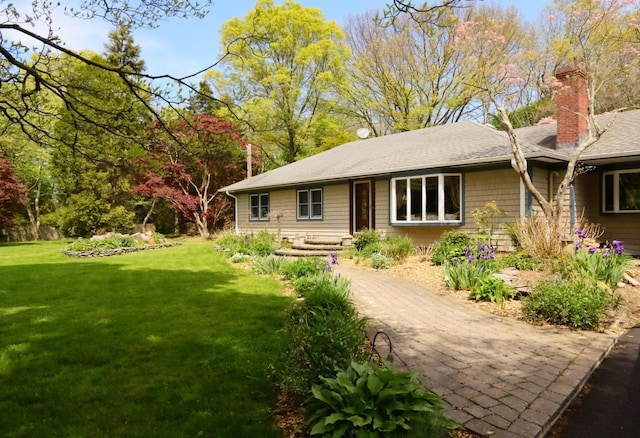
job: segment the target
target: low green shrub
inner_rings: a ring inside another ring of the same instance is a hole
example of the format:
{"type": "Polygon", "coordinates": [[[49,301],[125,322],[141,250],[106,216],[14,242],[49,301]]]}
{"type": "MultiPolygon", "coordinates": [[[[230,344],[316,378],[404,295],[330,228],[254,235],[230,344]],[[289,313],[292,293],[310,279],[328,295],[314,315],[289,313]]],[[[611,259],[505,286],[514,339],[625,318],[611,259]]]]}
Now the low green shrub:
{"type": "Polygon", "coordinates": [[[520,270],[535,271],[544,270],[544,265],[541,261],[534,258],[523,250],[509,253],[495,260],[500,268],[512,267],[520,270]]]}
{"type": "Polygon", "coordinates": [[[265,230],[262,230],[256,234],[248,235],[227,234],[218,238],[215,242],[215,247],[220,251],[225,251],[231,255],[236,254],[246,254],[261,257],[265,257],[274,253],[277,248],[276,239],[275,235],[265,230]]]}
{"type": "Polygon", "coordinates": [[[229,257],[229,261],[232,263],[245,263],[250,261],[251,260],[251,256],[247,254],[243,253],[234,253],[229,257]]]}
{"type": "Polygon", "coordinates": [[[239,254],[244,254],[251,255],[251,250],[248,243],[248,240],[245,236],[233,234],[227,234],[222,236],[215,241],[215,246],[219,251],[223,251],[229,253],[230,255],[239,254]]]}
{"type": "Polygon", "coordinates": [[[305,424],[310,428],[310,436],[317,435],[339,437],[393,437],[408,436],[411,431],[421,432],[415,436],[444,437],[458,425],[444,415],[441,399],[436,395],[425,391],[415,376],[409,373],[396,373],[388,362],[380,366],[371,362],[361,363],[352,362],[347,368],[338,372],[336,377],[322,378],[322,383],[313,386],[311,395],[304,404],[308,417],[305,424]]]}
{"type": "Polygon", "coordinates": [[[507,299],[511,299],[515,297],[515,293],[513,289],[507,285],[504,281],[492,275],[487,275],[487,276],[480,278],[471,288],[469,297],[477,301],[488,301],[495,302],[502,305],[507,299]]]}
{"type": "Polygon", "coordinates": [[[378,270],[387,269],[391,267],[393,263],[393,259],[385,255],[380,253],[375,253],[370,258],[371,267],[378,270]]]}
{"type": "Polygon", "coordinates": [[[275,235],[264,230],[256,234],[251,236],[248,243],[251,254],[257,256],[267,256],[273,254],[277,248],[275,235]]]}
{"type": "Polygon", "coordinates": [[[468,233],[455,230],[451,230],[443,233],[434,248],[431,258],[431,262],[437,265],[441,265],[447,263],[453,259],[460,258],[465,256],[465,248],[469,248],[473,246],[473,239],[468,233]]]}
{"type": "Polygon", "coordinates": [[[370,229],[364,229],[359,231],[354,234],[354,245],[357,251],[362,251],[368,246],[378,243],[381,239],[381,235],[376,230],[370,229]]]}
{"type": "Polygon", "coordinates": [[[382,242],[375,242],[370,244],[365,247],[360,251],[358,251],[357,255],[363,258],[370,258],[375,255],[377,254],[381,254],[382,252],[382,242]]]}
{"type": "Polygon", "coordinates": [[[366,319],[359,317],[353,308],[339,310],[338,306],[335,302],[321,307],[308,308],[301,304],[291,313],[285,332],[291,343],[283,352],[280,359],[273,367],[276,384],[283,391],[303,398],[308,396],[313,384],[319,383],[321,377],[334,376],[336,368],[344,368],[353,360],[365,360],[368,355],[364,348],[366,319]]]}
{"type": "Polygon", "coordinates": [[[317,257],[309,257],[307,258],[299,258],[286,264],[283,268],[282,273],[285,278],[290,280],[294,280],[301,277],[308,277],[316,275],[322,272],[326,269],[324,261],[317,257]]]}
{"type": "Polygon", "coordinates": [[[564,279],[542,281],[536,285],[533,292],[523,300],[523,312],[528,319],[534,321],[544,321],[566,325],[579,329],[596,329],[604,319],[607,311],[613,307],[616,301],[613,296],[602,288],[589,281],[575,281],[564,279]]]}
{"type": "Polygon", "coordinates": [[[413,240],[407,236],[389,236],[382,242],[381,246],[382,254],[392,259],[396,262],[401,262],[405,260],[416,252],[415,246],[413,240]]]}

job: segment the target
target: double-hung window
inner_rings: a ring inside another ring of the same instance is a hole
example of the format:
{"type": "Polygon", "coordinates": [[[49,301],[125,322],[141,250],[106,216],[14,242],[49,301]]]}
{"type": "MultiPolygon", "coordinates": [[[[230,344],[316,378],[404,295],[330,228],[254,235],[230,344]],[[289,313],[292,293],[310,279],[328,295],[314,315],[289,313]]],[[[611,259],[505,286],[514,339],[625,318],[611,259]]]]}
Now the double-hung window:
{"type": "Polygon", "coordinates": [[[269,195],[270,194],[266,193],[261,194],[250,194],[250,220],[255,221],[265,221],[269,219],[270,204],[269,195]]]}
{"type": "Polygon", "coordinates": [[[462,178],[461,174],[435,174],[397,178],[391,179],[391,222],[398,225],[409,224],[452,223],[461,223],[461,203],[462,195],[461,182],[462,178]]]}
{"type": "Polygon", "coordinates": [[[322,189],[310,189],[306,190],[297,190],[297,219],[302,220],[322,220],[323,216],[323,193],[322,189]]]}
{"type": "Polygon", "coordinates": [[[603,176],[603,212],[618,212],[623,213],[636,212],[640,212],[640,169],[626,170],[607,172],[603,176]]]}

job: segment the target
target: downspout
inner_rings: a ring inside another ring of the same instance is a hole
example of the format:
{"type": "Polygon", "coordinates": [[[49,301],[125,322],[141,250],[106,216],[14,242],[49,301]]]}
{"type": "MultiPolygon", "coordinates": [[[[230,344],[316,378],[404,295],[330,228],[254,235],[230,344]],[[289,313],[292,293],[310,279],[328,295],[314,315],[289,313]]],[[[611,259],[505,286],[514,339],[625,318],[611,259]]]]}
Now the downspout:
{"type": "Polygon", "coordinates": [[[571,182],[570,187],[570,224],[569,235],[571,235],[571,233],[575,226],[576,217],[576,203],[575,190],[573,182],[571,182]]]}
{"type": "Polygon", "coordinates": [[[225,190],[225,194],[230,197],[234,199],[234,222],[235,234],[237,235],[239,234],[238,219],[238,198],[230,192],[225,190]]]}
{"type": "Polygon", "coordinates": [[[553,197],[555,192],[555,179],[554,177],[559,175],[557,171],[551,171],[549,174],[548,195],[548,201],[551,202],[553,201],[553,197]]]}

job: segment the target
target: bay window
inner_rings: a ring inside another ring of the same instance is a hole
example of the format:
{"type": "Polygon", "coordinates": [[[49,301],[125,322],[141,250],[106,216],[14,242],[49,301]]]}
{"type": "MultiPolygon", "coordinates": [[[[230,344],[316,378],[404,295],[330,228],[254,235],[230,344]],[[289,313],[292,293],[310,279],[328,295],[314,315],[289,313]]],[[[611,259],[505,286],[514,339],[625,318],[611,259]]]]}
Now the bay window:
{"type": "Polygon", "coordinates": [[[396,224],[461,223],[461,174],[436,174],[429,175],[395,178],[391,180],[391,223],[396,224]]]}

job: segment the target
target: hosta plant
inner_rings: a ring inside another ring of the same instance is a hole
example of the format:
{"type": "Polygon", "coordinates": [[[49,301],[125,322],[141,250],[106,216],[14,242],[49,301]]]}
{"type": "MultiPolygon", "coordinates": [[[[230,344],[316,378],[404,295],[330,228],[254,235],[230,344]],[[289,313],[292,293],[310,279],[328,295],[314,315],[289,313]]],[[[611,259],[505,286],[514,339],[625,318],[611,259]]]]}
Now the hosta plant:
{"type": "Polygon", "coordinates": [[[389,363],[377,364],[372,362],[360,363],[352,362],[348,368],[338,372],[335,378],[322,378],[323,383],[313,386],[312,395],[305,401],[305,409],[309,415],[306,422],[312,436],[351,437],[393,437],[408,436],[419,431],[419,436],[440,437],[447,437],[448,431],[455,428],[456,424],[444,415],[440,398],[432,393],[426,392],[412,373],[396,373],[389,363]]]}

